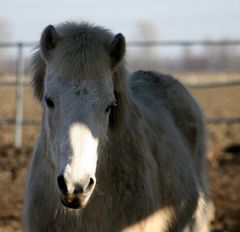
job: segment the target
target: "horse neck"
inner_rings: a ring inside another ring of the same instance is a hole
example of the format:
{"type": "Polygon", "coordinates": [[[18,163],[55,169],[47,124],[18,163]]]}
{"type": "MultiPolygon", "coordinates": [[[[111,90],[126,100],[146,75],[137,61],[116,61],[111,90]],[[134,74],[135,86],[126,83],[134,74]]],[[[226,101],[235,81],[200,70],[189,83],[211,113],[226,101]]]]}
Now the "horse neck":
{"type": "Polygon", "coordinates": [[[109,133],[112,140],[115,136],[119,141],[119,137],[133,126],[132,123],[137,122],[141,117],[141,116],[137,107],[132,98],[132,94],[130,89],[128,85],[128,80],[129,74],[126,69],[124,63],[122,63],[117,69],[114,73],[114,77],[113,78],[115,95],[117,102],[117,106],[113,113],[113,126],[111,129],[111,122],[110,125],[110,131],[113,131],[113,133],[109,133]]]}
{"type": "MultiPolygon", "coordinates": [[[[123,181],[117,181],[118,179],[122,179],[123,175],[126,177],[131,176],[128,181],[134,183],[136,174],[140,174],[143,169],[142,155],[144,154],[146,148],[143,130],[143,125],[140,112],[139,111],[131,96],[131,91],[127,84],[127,73],[125,69],[121,67],[121,69],[116,73],[114,86],[119,95],[117,101],[118,107],[115,118],[113,120],[114,127],[110,128],[110,132],[107,141],[100,150],[97,175],[108,185],[106,180],[109,180],[109,188],[112,183],[120,183],[123,181]]],[[[104,185],[103,188],[108,188],[104,185]]]]}

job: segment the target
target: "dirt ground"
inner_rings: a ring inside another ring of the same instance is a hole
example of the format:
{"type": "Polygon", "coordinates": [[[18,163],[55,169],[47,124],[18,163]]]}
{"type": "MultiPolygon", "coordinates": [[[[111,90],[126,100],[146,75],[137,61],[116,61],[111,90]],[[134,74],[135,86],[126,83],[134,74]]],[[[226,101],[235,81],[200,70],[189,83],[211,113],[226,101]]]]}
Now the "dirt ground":
{"type": "MultiPolygon", "coordinates": [[[[208,172],[210,193],[215,207],[215,218],[212,223],[212,230],[216,232],[219,231],[240,231],[240,151],[236,148],[229,152],[224,151],[227,147],[236,144],[240,144],[240,123],[236,124],[220,124],[216,125],[212,124],[208,124],[208,172]]],[[[19,150],[15,149],[13,145],[14,137],[14,126],[0,126],[0,217],[0,232],[23,231],[22,218],[23,199],[25,179],[28,165],[30,160],[33,145],[39,129],[37,126],[23,126],[23,147],[19,150]]],[[[208,89],[196,89],[192,90],[193,94],[199,102],[207,117],[240,117],[240,86],[208,89]]],[[[0,87],[0,118],[10,118],[14,117],[14,107],[15,91],[14,87],[0,87]]],[[[25,96],[24,119],[32,118],[39,119],[41,114],[40,108],[37,102],[32,98],[30,89],[26,86],[25,91],[25,96]]]]}

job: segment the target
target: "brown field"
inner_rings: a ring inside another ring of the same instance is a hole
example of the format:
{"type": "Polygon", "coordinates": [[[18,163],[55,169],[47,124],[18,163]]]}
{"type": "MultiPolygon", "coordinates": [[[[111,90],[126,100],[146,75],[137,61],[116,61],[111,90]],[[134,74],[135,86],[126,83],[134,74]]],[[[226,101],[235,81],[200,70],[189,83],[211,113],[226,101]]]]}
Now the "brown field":
{"type": "MultiPolygon", "coordinates": [[[[215,206],[215,218],[212,224],[213,231],[240,231],[240,152],[236,153],[225,153],[223,149],[232,144],[240,144],[240,123],[237,124],[219,124],[215,125],[211,124],[208,125],[208,167],[209,185],[211,196],[215,206]]],[[[4,231],[8,232],[13,231],[23,231],[22,220],[23,196],[25,179],[27,168],[30,158],[33,145],[39,130],[39,126],[23,126],[23,144],[22,149],[18,150],[13,147],[14,139],[14,126],[5,125],[0,127],[0,206],[0,232],[4,231]]],[[[207,118],[212,117],[240,117],[240,85],[236,86],[207,89],[192,89],[191,91],[200,104],[207,118]]],[[[0,119],[14,118],[15,112],[15,87],[9,86],[0,86],[0,119]]],[[[24,119],[40,119],[41,110],[37,101],[32,98],[32,93],[29,87],[25,87],[24,96],[24,119]]],[[[213,80],[219,80],[223,76],[228,79],[240,79],[240,74],[228,75],[216,75],[210,74],[213,80]]],[[[198,80],[209,80],[210,75],[206,74],[202,75],[198,74],[194,74],[198,80]]]]}

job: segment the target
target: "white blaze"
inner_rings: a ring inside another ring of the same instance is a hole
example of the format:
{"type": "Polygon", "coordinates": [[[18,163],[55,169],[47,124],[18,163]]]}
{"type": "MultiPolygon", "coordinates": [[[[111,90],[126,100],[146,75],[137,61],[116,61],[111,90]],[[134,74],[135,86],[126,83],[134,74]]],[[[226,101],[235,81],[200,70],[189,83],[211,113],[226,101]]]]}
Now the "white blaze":
{"type": "Polygon", "coordinates": [[[70,162],[66,166],[64,172],[64,176],[66,179],[69,190],[71,190],[74,184],[80,182],[82,178],[84,178],[88,175],[95,177],[96,168],[97,162],[97,155],[98,139],[94,138],[89,128],[79,123],[76,123],[71,126],[69,130],[70,139],[70,143],[72,152],[70,162]]]}

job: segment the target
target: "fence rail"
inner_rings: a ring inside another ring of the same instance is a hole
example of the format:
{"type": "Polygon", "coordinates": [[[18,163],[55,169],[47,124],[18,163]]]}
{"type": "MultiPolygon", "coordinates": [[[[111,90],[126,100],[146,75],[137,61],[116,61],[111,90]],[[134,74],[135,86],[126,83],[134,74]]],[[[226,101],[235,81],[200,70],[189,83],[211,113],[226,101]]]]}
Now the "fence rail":
{"type": "MultiPolygon", "coordinates": [[[[163,41],[165,40],[159,41],[129,41],[127,42],[127,46],[134,47],[139,47],[158,46],[165,46],[163,47],[170,46],[235,46],[240,45],[240,39],[236,39],[238,40],[191,40],[169,40],[163,41]]],[[[37,42],[0,42],[0,48],[21,47],[19,46],[26,47],[34,47],[39,43],[37,42]]]]}
{"type": "MultiPolygon", "coordinates": [[[[206,123],[209,124],[233,124],[240,123],[240,118],[235,118],[237,117],[231,118],[222,117],[220,118],[212,118],[206,119],[206,123]]],[[[41,122],[40,120],[30,119],[25,119],[21,121],[23,126],[39,126],[41,122]]],[[[14,119],[0,119],[0,125],[16,125],[16,120],[14,119]]]]}
{"type": "MultiPolygon", "coordinates": [[[[22,138],[22,126],[27,125],[39,125],[40,121],[32,119],[23,119],[23,98],[24,92],[23,90],[25,85],[29,85],[29,81],[24,81],[24,48],[37,46],[37,42],[0,42],[0,48],[17,48],[17,64],[16,81],[10,81],[0,80],[0,86],[16,86],[16,114],[15,119],[0,119],[0,125],[15,125],[15,145],[17,148],[21,148],[22,138]]],[[[129,41],[126,46],[133,47],[147,47],[160,46],[164,47],[171,46],[179,46],[183,47],[192,46],[236,46],[240,45],[240,40],[223,40],[219,41],[199,40],[193,41],[129,41]]],[[[232,81],[217,82],[207,83],[199,83],[195,84],[185,83],[190,88],[214,88],[223,87],[227,86],[240,85],[240,80],[236,80],[232,81]]],[[[240,118],[222,118],[212,118],[206,119],[207,123],[214,124],[224,123],[227,124],[240,123],[240,118]]]]}
{"type": "Polygon", "coordinates": [[[37,43],[35,42],[0,42],[0,48],[6,48],[21,47],[33,47],[37,45],[37,43]]]}
{"type": "Polygon", "coordinates": [[[197,46],[233,46],[240,45],[240,40],[223,40],[219,41],[201,40],[196,40],[194,41],[131,41],[126,44],[129,46],[145,47],[156,46],[197,46]]]}
{"type": "MultiPolygon", "coordinates": [[[[187,87],[192,89],[203,88],[218,88],[232,86],[240,85],[240,80],[230,80],[228,81],[217,81],[205,83],[190,83],[186,82],[185,84],[183,81],[183,84],[187,87]]],[[[0,79],[0,86],[16,86],[18,84],[17,81],[7,81],[3,80],[2,82],[0,79]]],[[[29,81],[24,81],[21,83],[25,86],[29,86],[31,82],[29,81]]]]}

